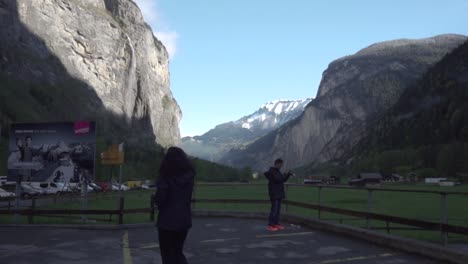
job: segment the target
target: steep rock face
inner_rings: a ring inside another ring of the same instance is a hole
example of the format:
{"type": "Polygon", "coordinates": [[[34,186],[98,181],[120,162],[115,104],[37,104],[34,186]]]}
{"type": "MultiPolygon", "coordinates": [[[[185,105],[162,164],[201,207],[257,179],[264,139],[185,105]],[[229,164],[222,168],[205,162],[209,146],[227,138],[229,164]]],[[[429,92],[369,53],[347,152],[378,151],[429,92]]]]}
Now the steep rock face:
{"type": "MultiPolygon", "coordinates": [[[[427,162],[428,158],[424,157],[426,167],[436,168],[438,147],[445,144],[454,144],[454,149],[463,148],[462,142],[468,142],[468,41],[451,52],[433,67],[415,84],[406,89],[396,104],[388,111],[378,119],[368,125],[365,130],[365,136],[347,152],[340,157],[342,161],[349,161],[367,156],[371,153],[379,153],[385,151],[397,149],[424,147],[433,147],[427,156],[435,157],[432,162],[427,162]]],[[[463,171],[467,169],[465,156],[458,154],[449,156],[450,166],[454,165],[454,172],[463,171]]]]}
{"type": "MultiPolygon", "coordinates": [[[[2,38],[8,39],[8,43],[2,42],[0,52],[3,70],[11,77],[22,80],[56,84],[62,82],[64,73],[59,71],[53,63],[46,63],[48,57],[56,57],[69,76],[85,83],[97,96],[95,105],[102,104],[102,109],[122,118],[126,124],[121,125],[136,129],[135,133],[155,138],[156,142],[164,146],[177,144],[179,140],[179,124],[181,112],[170,90],[168,62],[168,55],[164,46],[153,35],[152,31],[144,21],[138,6],[130,0],[49,0],[23,1],[1,0],[0,9],[2,27],[0,31],[2,38]]],[[[63,87],[65,94],[68,87],[63,87]]],[[[84,105],[83,109],[92,108],[84,105]]],[[[78,118],[71,115],[70,118],[78,118]]]]}
{"type": "Polygon", "coordinates": [[[225,123],[217,126],[206,133],[200,136],[182,138],[181,146],[191,155],[213,161],[217,161],[221,159],[226,152],[233,148],[240,147],[245,145],[275,129],[296,118],[303,112],[305,107],[311,102],[311,99],[303,100],[277,100],[264,104],[255,113],[243,117],[235,121],[225,123]]]}
{"type": "Polygon", "coordinates": [[[282,157],[285,161],[287,167],[298,167],[317,161],[323,162],[335,158],[335,154],[340,153],[341,146],[340,142],[356,142],[355,135],[360,136],[359,127],[371,119],[381,114],[391,107],[398,99],[406,87],[414,82],[431,66],[438,61],[447,53],[462,43],[467,37],[456,35],[443,35],[420,40],[400,40],[378,43],[360,51],[354,55],[345,57],[332,62],[324,73],[317,96],[306,108],[303,115],[293,122],[287,124],[243,149],[230,151],[222,161],[235,166],[244,166],[248,165],[260,170],[267,168],[275,158],[282,157]]]}

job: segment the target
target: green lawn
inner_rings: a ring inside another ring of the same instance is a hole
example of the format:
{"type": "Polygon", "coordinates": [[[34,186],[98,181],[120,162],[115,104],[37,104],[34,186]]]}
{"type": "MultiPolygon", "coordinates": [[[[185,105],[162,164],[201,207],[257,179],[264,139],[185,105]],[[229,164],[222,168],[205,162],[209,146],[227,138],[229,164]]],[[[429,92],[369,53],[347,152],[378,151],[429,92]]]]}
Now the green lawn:
{"type": "MultiPolygon", "coordinates": [[[[439,194],[409,193],[374,191],[372,197],[372,212],[417,219],[438,222],[441,218],[441,199],[439,194]]],[[[321,192],[321,199],[322,205],[333,207],[362,211],[368,211],[368,190],[329,189],[323,188],[321,192]]],[[[196,198],[216,198],[221,197],[226,198],[263,199],[267,198],[267,186],[212,187],[208,186],[199,186],[196,193],[196,198]]],[[[449,220],[449,224],[468,226],[468,196],[449,195],[447,199],[447,213],[449,220]]],[[[288,200],[310,203],[318,203],[318,188],[310,187],[288,187],[288,200]]],[[[468,192],[468,185],[453,187],[447,187],[420,185],[385,184],[385,188],[398,189],[408,189],[437,191],[468,192]]],[[[196,208],[206,208],[220,210],[239,210],[268,211],[270,205],[251,205],[199,204],[196,208]]],[[[391,230],[390,233],[436,242],[441,242],[441,233],[435,231],[391,230]]],[[[322,212],[320,218],[338,222],[340,218],[343,223],[362,227],[366,226],[366,221],[362,219],[322,212]]],[[[311,217],[318,217],[318,211],[289,206],[288,212],[311,217]]],[[[462,236],[450,235],[450,242],[468,242],[468,238],[462,236]]],[[[370,226],[380,228],[386,227],[385,222],[372,221],[370,226]]],[[[402,226],[390,223],[390,227],[400,227],[402,226]]]]}
{"type": "MultiPolygon", "coordinates": [[[[373,195],[372,212],[436,222],[440,221],[441,215],[441,202],[440,195],[434,194],[374,191],[373,195]]],[[[230,198],[235,199],[268,199],[267,185],[216,186],[198,185],[195,191],[195,198],[202,199],[230,198]]],[[[363,211],[368,211],[368,190],[329,189],[323,188],[321,192],[321,205],[363,211]]],[[[449,195],[447,199],[447,208],[449,224],[468,226],[468,196],[454,195],[449,195]]],[[[318,188],[312,187],[296,187],[290,186],[288,190],[288,200],[310,203],[318,203],[318,188]]],[[[268,204],[249,205],[243,204],[211,204],[197,203],[194,208],[201,209],[254,211],[266,211],[270,209],[268,204]]],[[[88,205],[88,209],[118,209],[118,194],[114,193],[110,195],[97,194],[92,195],[88,205]]],[[[149,207],[151,191],[131,191],[125,193],[125,209],[149,207]]],[[[453,187],[445,187],[421,185],[410,185],[394,184],[385,186],[385,188],[400,189],[410,189],[442,191],[468,192],[468,185],[453,187]]],[[[396,234],[436,242],[441,242],[441,233],[434,231],[391,230],[391,234],[396,234]]],[[[322,213],[320,218],[338,222],[342,221],[346,224],[363,227],[367,224],[365,220],[327,213],[322,213]]],[[[81,217],[71,218],[34,217],[34,223],[78,223],[81,217]]],[[[143,223],[149,221],[150,216],[146,214],[133,214],[124,216],[124,223],[143,223]]],[[[319,216],[317,211],[288,206],[288,212],[305,216],[314,217],[319,216]]],[[[81,201],[69,201],[48,206],[45,208],[68,208],[77,209],[81,208],[81,201]]],[[[97,223],[117,223],[117,216],[110,217],[102,216],[88,216],[92,220],[96,220],[97,223]]],[[[450,234],[450,242],[468,242],[468,238],[450,234]]],[[[385,223],[372,221],[370,226],[380,228],[385,227],[385,223]]],[[[12,217],[0,217],[0,223],[12,223],[12,217]]],[[[21,222],[26,223],[26,217],[22,217],[21,222]]],[[[391,224],[391,228],[399,225],[391,224]]]]}

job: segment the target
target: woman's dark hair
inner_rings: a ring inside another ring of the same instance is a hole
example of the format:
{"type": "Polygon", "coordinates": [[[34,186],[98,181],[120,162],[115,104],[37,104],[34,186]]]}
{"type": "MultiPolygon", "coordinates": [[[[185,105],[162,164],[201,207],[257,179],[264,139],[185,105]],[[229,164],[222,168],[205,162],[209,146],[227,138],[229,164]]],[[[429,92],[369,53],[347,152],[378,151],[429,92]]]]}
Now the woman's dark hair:
{"type": "Polygon", "coordinates": [[[183,173],[188,172],[193,172],[195,171],[193,166],[187,155],[181,148],[175,147],[170,147],[167,151],[162,161],[159,171],[161,177],[170,177],[175,174],[183,173]]]}
{"type": "Polygon", "coordinates": [[[283,164],[283,160],[279,158],[275,160],[274,165],[281,164],[283,164]]]}

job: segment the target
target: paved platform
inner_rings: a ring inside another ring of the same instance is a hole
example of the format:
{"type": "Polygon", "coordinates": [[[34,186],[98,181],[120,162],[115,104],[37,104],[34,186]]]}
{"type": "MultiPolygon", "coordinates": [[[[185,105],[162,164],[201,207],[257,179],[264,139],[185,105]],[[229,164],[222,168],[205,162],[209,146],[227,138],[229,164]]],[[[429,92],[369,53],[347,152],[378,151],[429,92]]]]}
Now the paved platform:
{"type": "MultiPolygon", "coordinates": [[[[434,264],[438,262],[377,246],[367,243],[319,231],[288,225],[286,230],[273,233],[265,230],[265,221],[245,219],[211,218],[194,218],[194,226],[189,233],[185,249],[186,255],[190,264],[250,264],[257,263],[272,264],[276,263],[283,264],[289,263],[300,264],[332,264],[336,263],[351,264],[357,263],[368,264],[374,263],[385,264],[434,264]]],[[[124,230],[87,230],[26,227],[22,228],[4,227],[0,229],[0,263],[13,263],[17,264],[36,263],[62,264],[67,263],[121,263],[126,264],[161,263],[159,252],[156,228],[143,228],[124,230]]]]}

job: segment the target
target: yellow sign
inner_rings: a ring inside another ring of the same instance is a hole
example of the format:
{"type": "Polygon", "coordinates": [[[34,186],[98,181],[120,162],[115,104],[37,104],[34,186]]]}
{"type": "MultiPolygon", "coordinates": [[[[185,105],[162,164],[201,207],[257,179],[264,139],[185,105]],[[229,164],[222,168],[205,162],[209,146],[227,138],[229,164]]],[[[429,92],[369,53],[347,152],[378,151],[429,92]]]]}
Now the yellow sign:
{"type": "Polygon", "coordinates": [[[127,181],[127,186],[132,189],[135,188],[141,187],[141,186],[143,182],[141,181],[127,181]]]}
{"type": "Polygon", "coordinates": [[[101,163],[104,165],[119,165],[124,163],[124,153],[121,147],[119,150],[119,145],[115,144],[113,144],[105,151],[101,153],[101,163]]]}

